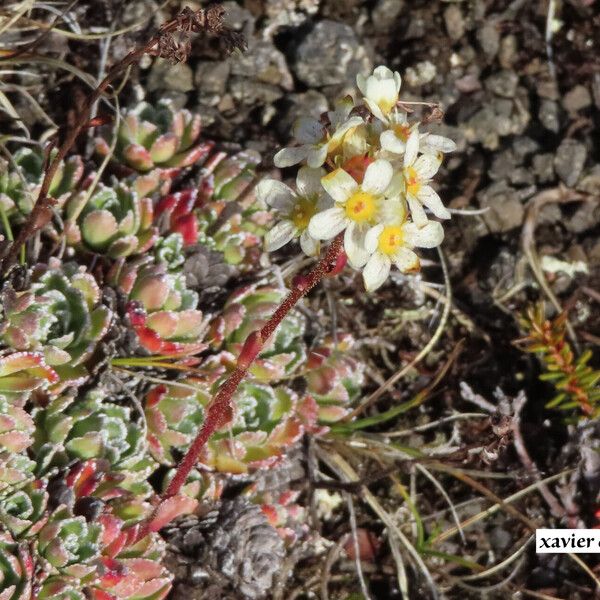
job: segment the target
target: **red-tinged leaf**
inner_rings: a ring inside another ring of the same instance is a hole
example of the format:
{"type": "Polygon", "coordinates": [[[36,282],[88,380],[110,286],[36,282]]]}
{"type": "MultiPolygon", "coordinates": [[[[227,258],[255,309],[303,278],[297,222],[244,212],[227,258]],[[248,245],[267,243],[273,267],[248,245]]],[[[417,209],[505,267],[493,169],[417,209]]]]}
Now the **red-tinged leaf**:
{"type": "Polygon", "coordinates": [[[166,499],[160,504],[153,517],[149,525],[151,531],[158,531],[170,522],[179,516],[192,513],[198,505],[198,501],[186,495],[178,495],[166,499]]]}
{"type": "Polygon", "coordinates": [[[188,214],[193,210],[196,202],[197,190],[193,188],[182,190],[182,191],[175,194],[177,201],[172,214],[172,218],[175,219],[188,214]]]}
{"type": "Polygon", "coordinates": [[[113,558],[101,558],[102,562],[103,570],[101,574],[100,580],[102,587],[114,587],[126,577],[130,577],[131,575],[127,566],[120,561],[113,558]]]}
{"type": "Polygon", "coordinates": [[[161,198],[158,202],[155,207],[155,215],[157,219],[163,215],[163,213],[171,214],[177,204],[177,194],[171,194],[161,198]]]}
{"type": "Polygon", "coordinates": [[[99,589],[95,587],[93,588],[88,588],[90,594],[91,600],[117,600],[117,597],[111,594],[104,590],[99,589]]]}
{"type": "Polygon", "coordinates": [[[189,246],[197,243],[199,231],[197,217],[193,214],[189,214],[184,216],[180,216],[175,222],[171,229],[175,233],[180,233],[182,237],[185,246],[189,246]]]}
{"type": "Polygon", "coordinates": [[[278,424],[271,432],[268,439],[268,444],[279,446],[288,446],[294,443],[300,439],[304,433],[304,429],[301,422],[295,418],[291,418],[278,424]]]}
{"type": "Polygon", "coordinates": [[[315,428],[318,429],[317,421],[318,422],[319,407],[315,399],[310,395],[305,395],[298,404],[297,409],[297,415],[302,421],[305,427],[308,431],[313,432],[315,428]]]}
{"type": "Polygon", "coordinates": [[[141,171],[150,171],[154,165],[154,163],[150,154],[144,147],[138,144],[131,144],[123,149],[123,155],[128,164],[134,168],[141,171]]]}
{"type": "Polygon", "coordinates": [[[145,403],[146,407],[151,408],[157,405],[163,397],[167,394],[168,390],[167,386],[163,384],[160,384],[151,389],[147,394],[145,403]]]}
{"type": "Polygon", "coordinates": [[[260,508],[263,513],[269,522],[273,527],[276,527],[279,521],[279,516],[277,510],[273,505],[269,504],[262,504],[260,508]]]}

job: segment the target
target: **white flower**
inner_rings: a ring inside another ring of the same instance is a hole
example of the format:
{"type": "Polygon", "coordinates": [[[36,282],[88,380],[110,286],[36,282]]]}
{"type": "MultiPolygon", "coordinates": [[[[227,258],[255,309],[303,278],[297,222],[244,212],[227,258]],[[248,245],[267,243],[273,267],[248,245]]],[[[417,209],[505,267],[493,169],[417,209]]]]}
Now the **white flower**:
{"type": "Polygon", "coordinates": [[[420,137],[418,131],[414,130],[411,134],[406,144],[403,173],[405,194],[411,213],[413,221],[418,227],[423,227],[429,222],[423,206],[427,207],[437,218],[448,219],[452,216],[444,206],[439,196],[429,184],[432,178],[438,171],[442,157],[441,153],[435,154],[426,153],[418,157],[420,137]]]}
{"type": "Polygon", "coordinates": [[[386,150],[395,154],[403,154],[406,149],[406,145],[411,133],[417,126],[417,124],[410,126],[406,113],[394,111],[389,114],[388,121],[389,129],[382,132],[380,138],[381,147],[386,150]]]}
{"type": "Polygon", "coordinates": [[[420,151],[423,153],[428,153],[435,154],[439,152],[446,153],[452,152],[456,150],[456,143],[449,138],[435,134],[425,133],[420,135],[420,151]]]}
{"type": "Polygon", "coordinates": [[[395,106],[398,100],[401,83],[401,78],[399,72],[393,72],[388,68],[384,66],[378,66],[370,77],[365,77],[359,74],[357,77],[357,85],[364,97],[365,102],[375,117],[383,121],[387,121],[387,117],[395,106]]]}
{"type": "Polygon", "coordinates": [[[330,123],[329,131],[321,121],[308,117],[300,117],[293,126],[293,137],[300,142],[299,146],[284,148],[274,155],[274,164],[280,168],[288,167],[306,160],[309,167],[317,168],[323,165],[329,153],[334,151],[341,143],[346,133],[353,128],[362,124],[364,120],[360,116],[349,117],[350,112],[354,106],[352,100],[347,97],[336,103],[336,110],[327,112],[330,123]]]}
{"type": "Polygon", "coordinates": [[[362,183],[358,184],[350,174],[339,168],[323,177],[321,181],[322,185],[335,202],[335,206],[317,214],[311,219],[308,229],[311,236],[317,239],[331,239],[344,230],[344,249],[352,266],[359,268],[365,264],[369,256],[363,245],[367,231],[379,221],[381,209],[385,199],[385,194],[393,175],[393,167],[387,160],[379,159],[370,164],[366,169],[362,183]]]}
{"type": "Polygon", "coordinates": [[[257,196],[277,211],[282,218],[273,228],[268,231],[265,238],[267,250],[271,252],[280,248],[296,237],[300,236],[300,244],[303,252],[309,256],[319,255],[320,243],[310,235],[307,229],[311,219],[315,214],[332,206],[333,202],[326,194],[321,184],[321,179],[326,172],[322,169],[314,169],[307,167],[302,167],[298,172],[296,182],[297,192],[278,180],[264,179],[257,185],[256,192],[257,196]]]}
{"type": "Polygon", "coordinates": [[[421,228],[417,227],[414,223],[406,221],[402,222],[392,221],[385,224],[378,224],[367,233],[365,241],[365,247],[370,256],[363,270],[363,278],[367,291],[372,291],[380,287],[388,277],[393,263],[402,272],[416,271],[420,268],[419,258],[411,249],[415,247],[432,248],[437,246],[442,242],[444,235],[443,228],[439,222],[431,221],[421,228]]]}

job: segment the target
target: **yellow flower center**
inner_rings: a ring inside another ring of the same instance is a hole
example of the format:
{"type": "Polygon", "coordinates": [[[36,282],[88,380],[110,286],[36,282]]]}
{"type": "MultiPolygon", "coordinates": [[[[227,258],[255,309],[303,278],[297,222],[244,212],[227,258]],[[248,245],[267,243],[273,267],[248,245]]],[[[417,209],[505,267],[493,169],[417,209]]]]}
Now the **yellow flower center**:
{"type": "Polygon", "coordinates": [[[406,143],[410,135],[410,126],[407,124],[395,124],[392,128],[396,136],[406,143]]]}
{"type": "Polygon", "coordinates": [[[404,245],[402,230],[401,226],[385,226],[379,237],[378,243],[378,247],[381,252],[387,255],[393,255],[398,249],[398,248],[404,245]]]}
{"type": "Polygon", "coordinates": [[[302,231],[308,227],[309,222],[316,212],[316,203],[312,200],[308,198],[298,198],[290,216],[291,220],[298,229],[302,231]]]}
{"type": "Polygon", "coordinates": [[[413,196],[417,195],[421,187],[420,181],[416,171],[413,167],[407,167],[404,171],[404,175],[406,183],[406,193],[413,196]]]}
{"type": "Polygon", "coordinates": [[[396,98],[392,99],[381,98],[377,103],[383,114],[386,115],[390,113],[396,104],[396,98]]]}
{"type": "Polygon", "coordinates": [[[345,208],[346,216],[350,219],[359,223],[362,223],[370,221],[375,217],[377,206],[376,197],[371,194],[361,191],[357,191],[347,200],[345,208]]]}

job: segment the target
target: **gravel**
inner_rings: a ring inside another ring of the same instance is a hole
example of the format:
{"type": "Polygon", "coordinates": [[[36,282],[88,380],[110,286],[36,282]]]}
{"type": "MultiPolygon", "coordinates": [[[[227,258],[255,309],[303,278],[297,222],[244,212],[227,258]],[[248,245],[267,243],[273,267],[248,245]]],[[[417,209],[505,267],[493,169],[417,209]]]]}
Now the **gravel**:
{"type": "Polygon", "coordinates": [[[557,150],[554,162],[554,166],[557,173],[560,178],[566,186],[572,187],[576,184],[580,177],[587,157],[587,149],[585,145],[572,139],[564,139],[561,143],[557,150]]]}
{"type": "Polygon", "coordinates": [[[370,64],[365,51],[353,28],[345,24],[330,20],[323,20],[318,23],[302,40],[293,54],[292,61],[292,69],[297,78],[306,86],[319,88],[325,86],[338,85],[348,83],[352,83],[359,72],[367,71],[370,64]]]}

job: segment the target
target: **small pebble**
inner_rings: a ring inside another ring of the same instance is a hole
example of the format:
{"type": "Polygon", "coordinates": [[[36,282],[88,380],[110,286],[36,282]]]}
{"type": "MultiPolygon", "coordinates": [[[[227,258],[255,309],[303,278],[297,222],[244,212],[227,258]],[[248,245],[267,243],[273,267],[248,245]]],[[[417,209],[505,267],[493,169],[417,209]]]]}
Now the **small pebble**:
{"type": "Polygon", "coordinates": [[[554,161],[554,166],[557,173],[566,186],[572,187],[576,184],[580,177],[587,157],[587,149],[585,145],[572,139],[564,139],[561,143],[557,150],[554,161]]]}

